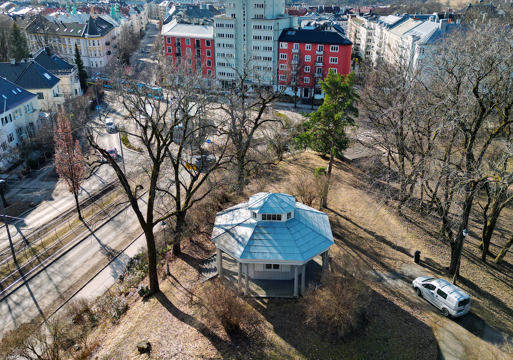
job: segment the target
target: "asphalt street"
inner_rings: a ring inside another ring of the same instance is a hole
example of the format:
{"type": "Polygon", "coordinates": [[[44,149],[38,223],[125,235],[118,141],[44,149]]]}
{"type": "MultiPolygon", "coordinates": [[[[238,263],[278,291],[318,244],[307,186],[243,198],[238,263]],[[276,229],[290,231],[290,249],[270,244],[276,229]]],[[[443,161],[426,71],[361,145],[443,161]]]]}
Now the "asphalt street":
{"type": "MultiPolygon", "coordinates": [[[[32,319],[47,307],[57,302],[62,303],[67,297],[63,294],[89,269],[96,269],[98,262],[103,258],[111,259],[115,254],[113,243],[117,243],[129,233],[137,230],[138,224],[136,216],[130,207],[113,218],[100,228],[92,233],[70,251],[48,266],[42,271],[5,299],[0,302],[0,336],[4,332],[32,319]]],[[[117,277],[128,258],[124,253],[120,259],[111,263],[108,268],[111,276],[103,276],[104,281],[111,281],[117,277]]],[[[144,200],[138,201],[144,212],[146,207],[144,200]]],[[[97,289],[101,284],[90,290],[98,294],[97,289]]],[[[83,294],[84,298],[89,294],[83,294]]]]}

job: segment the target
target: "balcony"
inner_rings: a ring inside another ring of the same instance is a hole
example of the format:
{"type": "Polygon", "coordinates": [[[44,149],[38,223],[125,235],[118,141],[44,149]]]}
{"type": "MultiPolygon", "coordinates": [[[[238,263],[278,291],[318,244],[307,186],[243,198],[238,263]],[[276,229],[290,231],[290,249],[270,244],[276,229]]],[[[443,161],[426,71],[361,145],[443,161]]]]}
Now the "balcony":
{"type": "Polygon", "coordinates": [[[315,73],[315,77],[318,78],[322,78],[323,74],[321,73],[315,73]]]}
{"type": "Polygon", "coordinates": [[[107,53],[107,55],[111,55],[111,51],[107,51],[106,55],[107,53]]]}
{"type": "Polygon", "coordinates": [[[106,44],[104,45],[109,46],[110,45],[110,41],[108,41],[104,43],[106,44]]]}
{"type": "Polygon", "coordinates": [[[180,47],[181,45],[181,43],[177,42],[175,42],[175,46],[180,47]]]}
{"type": "Polygon", "coordinates": [[[299,62],[300,61],[296,59],[294,60],[295,59],[291,60],[291,64],[293,64],[297,65],[299,62]]]}
{"type": "Polygon", "coordinates": [[[201,45],[200,44],[196,44],[195,43],[194,48],[199,49],[201,48],[201,45]]]}
{"type": "Polygon", "coordinates": [[[315,62],[315,66],[319,67],[323,67],[323,62],[315,62]]]}
{"type": "Polygon", "coordinates": [[[292,51],[292,53],[299,53],[300,49],[299,51],[299,48],[293,48],[292,51]]]}
{"type": "Polygon", "coordinates": [[[175,55],[181,57],[182,56],[181,52],[176,52],[175,55]]]}
{"type": "Polygon", "coordinates": [[[322,50],[317,50],[316,53],[316,55],[322,55],[320,56],[324,55],[324,51],[322,50]]]}

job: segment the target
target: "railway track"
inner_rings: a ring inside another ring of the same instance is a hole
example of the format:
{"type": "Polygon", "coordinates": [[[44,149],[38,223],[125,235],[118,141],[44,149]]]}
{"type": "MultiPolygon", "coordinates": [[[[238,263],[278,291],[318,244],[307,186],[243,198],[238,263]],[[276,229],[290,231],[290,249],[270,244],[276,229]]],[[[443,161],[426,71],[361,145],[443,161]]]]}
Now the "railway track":
{"type": "MultiPolygon", "coordinates": [[[[13,245],[16,254],[20,253],[24,248],[29,247],[33,244],[36,243],[51,232],[58,226],[76,215],[76,207],[73,206],[49,222],[37,228],[27,235],[20,233],[22,239],[15,242],[13,245]]],[[[80,202],[80,208],[85,211],[103,197],[118,188],[120,184],[119,180],[115,180],[95,192],[80,202]]],[[[7,260],[12,257],[10,246],[8,244],[0,250],[0,266],[7,260]]],[[[16,220],[9,223],[10,226],[14,226],[23,220],[16,220]]]]}
{"type": "MultiPolygon", "coordinates": [[[[84,215],[89,210],[92,215],[82,222],[75,219],[75,226],[70,226],[70,222],[65,221],[60,225],[59,229],[55,228],[30,243],[22,248],[17,250],[17,264],[13,260],[12,255],[3,259],[0,263],[0,298],[3,298],[6,292],[19,281],[53,260],[80,241],[85,235],[89,234],[103,224],[105,220],[126,209],[129,205],[121,206],[124,202],[124,197],[123,193],[117,194],[112,192],[119,187],[115,186],[107,191],[104,190],[100,198],[112,193],[109,203],[103,207],[99,205],[97,211],[93,207],[98,199],[98,196],[96,200],[86,199],[91,202],[81,211],[84,215]],[[41,244],[37,244],[40,240],[41,244]]],[[[139,196],[143,196],[146,192],[144,192],[139,196]]]]}

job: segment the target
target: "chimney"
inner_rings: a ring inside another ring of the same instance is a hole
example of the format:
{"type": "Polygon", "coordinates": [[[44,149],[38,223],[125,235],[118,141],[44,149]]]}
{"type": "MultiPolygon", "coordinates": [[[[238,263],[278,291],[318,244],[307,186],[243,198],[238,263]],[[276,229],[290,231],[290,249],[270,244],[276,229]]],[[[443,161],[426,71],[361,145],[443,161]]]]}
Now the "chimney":
{"type": "Polygon", "coordinates": [[[439,28],[440,30],[445,32],[447,27],[447,19],[442,19],[439,24],[439,28]]]}
{"type": "Polygon", "coordinates": [[[14,58],[10,58],[10,63],[11,65],[15,65],[16,62],[14,58]]]}

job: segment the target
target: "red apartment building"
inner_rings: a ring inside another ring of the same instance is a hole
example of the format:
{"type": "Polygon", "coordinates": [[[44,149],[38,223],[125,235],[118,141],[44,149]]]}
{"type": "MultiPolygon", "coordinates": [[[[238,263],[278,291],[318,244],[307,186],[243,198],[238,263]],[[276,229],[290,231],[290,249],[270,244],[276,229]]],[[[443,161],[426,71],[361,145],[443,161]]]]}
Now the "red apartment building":
{"type": "Polygon", "coordinates": [[[312,97],[312,90],[316,94],[322,94],[318,82],[326,77],[330,69],[345,75],[349,74],[350,70],[352,43],[344,34],[342,29],[336,25],[333,30],[322,30],[318,27],[311,26],[300,29],[284,29],[279,38],[278,73],[278,83],[281,88],[285,86],[289,87],[286,93],[296,88],[296,81],[300,97],[312,97]]]}
{"type": "Polygon", "coordinates": [[[215,77],[214,40],[214,30],[212,26],[183,24],[178,24],[175,19],[163,26],[161,34],[164,38],[165,53],[168,60],[175,64],[186,63],[194,69],[201,70],[204,77],[215,77]]]}

